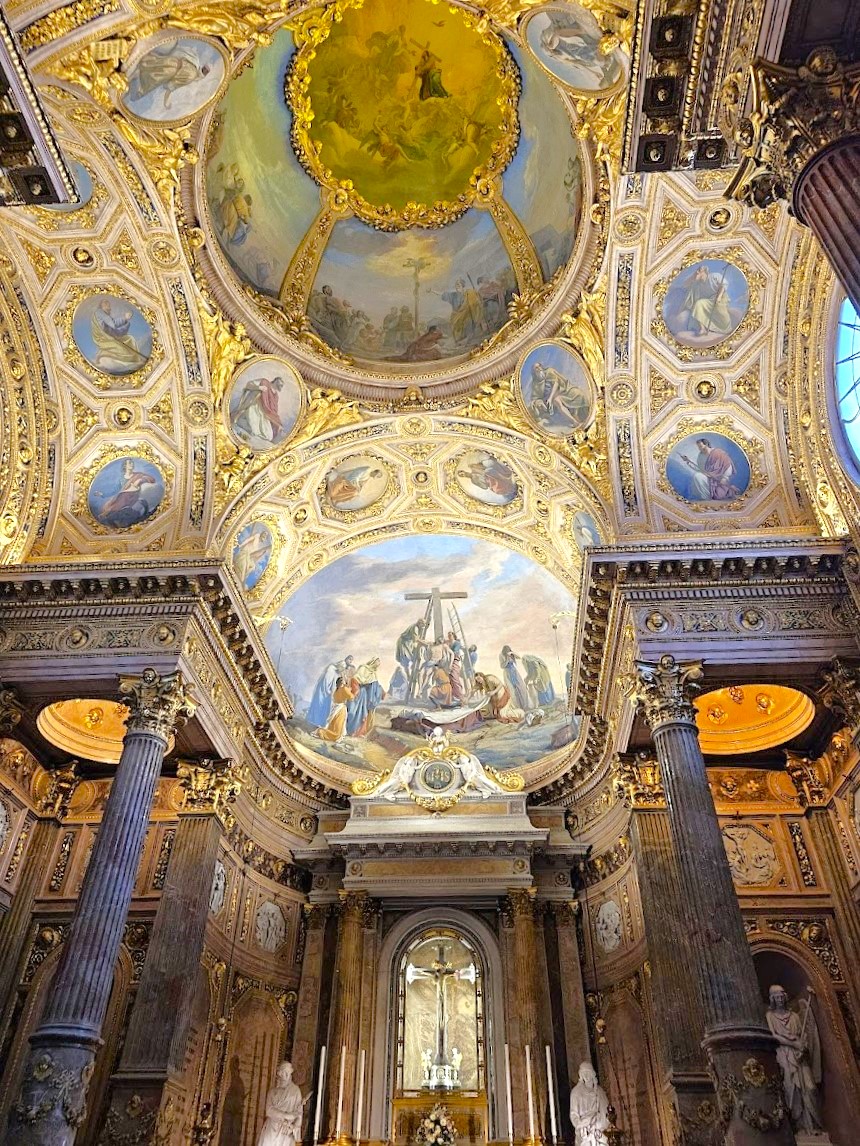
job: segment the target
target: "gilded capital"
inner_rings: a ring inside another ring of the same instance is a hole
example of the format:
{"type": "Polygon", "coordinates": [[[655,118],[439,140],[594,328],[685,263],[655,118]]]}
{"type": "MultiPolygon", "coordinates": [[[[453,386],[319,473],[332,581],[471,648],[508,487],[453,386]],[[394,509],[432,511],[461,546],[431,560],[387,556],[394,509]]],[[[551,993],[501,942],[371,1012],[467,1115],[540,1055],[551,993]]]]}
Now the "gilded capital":
{"type": "Polygon", "coordinates": [[[180,726],[193,714],[195,706],[188,695],[185,685],[179,673],[161,675],[151,668],[147,668],[138,676],[125,676],[120,678],[119,691],[130,712],[126,722],[128,732],[141,732],[157,736],[167,741],[175,728],[180,726]]]}
{"type": "Polygon", "coordinates": [[[800,804],[804,807],[826,805],[828,798],[827,789],[821,778],[815,761],[811,759],[786,751],[786,772],[794,785],[800,804]]]}
{"type": "Polygon", "coordinates": [[[665,794],[657,761],[643,753],[638,755],[635,760],[618,760],[614,784],[616,795],[629,807],[635,809],[657,809],[666,807],[665,794]]]}
{"type": "Polygon", "coordinates": [[[370,897],[366,891],[350,891],[341,889],[339,893],[339,902],[341,917],[344,922],[356,922],[366,928],[375,926],[378,903],[370,897]]]}
{"type": "Polygon", "coordinates": [[[843,720],[846,726],[853,730],[860,722],[860,672],[841,658],[834,658],[830,665],[822,674],[824,685],[819,694],[823,703],[843,720]]]}
{"type": "Polygon", "coordinates": [[[791,199],[800,176],[815,157],[831,144],[860,132],[860,65],[844,66],[830,47],[820,47],[811,53],[804,65],[793,69],[756,58],[750,66],[752,106],[749,116],[732,120],[741,111],[740,98],[743,76],[730,76],[724,89],[728,133],[737,141],[742,158],[740,167],[725,194],[753,206],[763,208],[780,199],[791,199]]]}
{"type": "Polygon", "coordinates": [[[63,819],[66,814],[73,795],[79,782],[79,778],[75,772],[79,761],[72,761],[65,767],[46,773],[47,779],[47,786],[40,796],[37,810],[43,815],[52,816],[59,820],[63,819]]]}
{"type": "Polygon", "coordinates": [[[236,799],[246,778],[247,769],[235,765],[229,760],[210,760],[192,761],[179,761],[177,775],[185,795],[182,812],[201,814],[217,814],[236,799]]]}
{"type": "Polygon", "coordinates": [[[704,676],[701,661],[678,663],[671,654],[664,654],[657,663],[637,661],[635,672],[627,675],[621,682],[625,690],[645,719],[653,732],[664,724],[681,721],[695,724],[695,709],[692,702],[693,698],[700,690],[699,682],[704,676]]]}
{"type": "Polygon", "coordinates": [[[13,688],[3,686],[0,682],[0,734],[4,735],[10,733],[20,721],[23,709],[16,692],[13,688]]]}
{"type": "Polygon", "coordinates": [[[502,907],[503,914],[508,917],[512,925],[518,919],[534,920],[536,912],[536,887],[528,888],[513,888],[509,889],[502,907]]]}

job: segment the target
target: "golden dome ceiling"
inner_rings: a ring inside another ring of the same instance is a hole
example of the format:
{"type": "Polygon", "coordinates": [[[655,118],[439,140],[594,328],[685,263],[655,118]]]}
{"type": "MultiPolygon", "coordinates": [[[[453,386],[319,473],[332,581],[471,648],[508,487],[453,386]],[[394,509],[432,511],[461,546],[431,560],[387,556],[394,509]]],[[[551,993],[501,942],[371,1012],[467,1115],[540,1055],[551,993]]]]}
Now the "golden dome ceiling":
{"type": "Polygon", "coordinates": [[[707,692],[697,700],[697,721],[703,753],[714,755],[740,755],[762,751],[788,742],[809,726],[815,716],[815,705],[807,695],[793,688],[772,684],[745,683],[741,686],[733,686],[707,692]]]}

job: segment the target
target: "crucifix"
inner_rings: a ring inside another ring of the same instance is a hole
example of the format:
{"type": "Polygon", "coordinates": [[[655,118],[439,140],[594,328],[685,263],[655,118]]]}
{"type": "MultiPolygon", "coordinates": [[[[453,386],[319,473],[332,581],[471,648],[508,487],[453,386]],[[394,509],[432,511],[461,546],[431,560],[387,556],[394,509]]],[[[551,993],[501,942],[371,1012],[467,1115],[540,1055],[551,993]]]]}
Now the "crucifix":
{"type": "Polygon", "coordinates": [[[431,979],[435,982],[436,992],[436,1046],[430,1073],[430,1083],[435,1086],[442,1085],[452,1086],[458,1083],[458,1072],[449,1061],[447,1043],[448,1005],[447,996],[447,987],[449,980],[464,980],[474,984],[476,979],[476,968],[473,963],[464,968],[455,968],[446,956],[446,944],[439,942],[437,956],[431,963],[429,968],[418,967],[411,963],[406,967],[406,981],[408,986],[417,979],[431,979]]]}
{"type": "Polygon", "coordinates": [[[444,634],[442,604],[443,600],[468,599],[468,592],[453,592],[443,593],[439,587],[434,587],[430,592],[409,592],[404,595],[405,600],[423,600],[428,602],[428,610],[432,615],[434,630],[434,642],[438,643],[444,641],[444,634]]]}

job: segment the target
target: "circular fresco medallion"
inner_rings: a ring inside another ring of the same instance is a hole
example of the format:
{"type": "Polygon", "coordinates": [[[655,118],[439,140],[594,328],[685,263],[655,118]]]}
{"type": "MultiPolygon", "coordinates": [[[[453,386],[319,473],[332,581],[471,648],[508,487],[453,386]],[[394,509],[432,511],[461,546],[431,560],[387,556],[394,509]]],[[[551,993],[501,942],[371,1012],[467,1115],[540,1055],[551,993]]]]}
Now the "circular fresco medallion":
{"type": "Polygon", "coordinates": [[[618,90],[624,82],[626,57],[621,50],[613,45],[608,52],[603,49],[604,34],[592,12],[575,3],[563,3],[546,6],[530,13],[524,21],[522,30],[528,48],[540,65],[569,88],[590,96],[608,96],[618,90]]]}
{"type": "Polygon", "coordinates": [[[675,274],[668,286],[663,305],[663,318],[672,337],[684,346],[703,349],[716,345],[735,331],[746,316],[749,306],[749,290],[745,274],[728,260],[708,259],[697,262],[675,274]]]}
{"type": "Polygon", "coordinates": [[[583,511],[577,511],[572,521],[572,529],[573,539],[580,551],[584,551],[589,548],[602,545],[599,529],[590,513],[583,511]]]}
{"type": "Polygon", "coordinates": [[[247,525],[236,535],[232,556],[233,569],[240,583],[245,591],[252,591],[259,583],[269,566],[273,550],[273,538],[270,528],[262,522],[255,522],[247,525]]]}
{"type": "Polygon", "coordinates": [[[292,139],[298,158],[316,181],[345,195],[354,213],[373,225],[393,230],[414,225],[437,226],[462,214],[478,195],[478,181],[496,176],[507,164],[517,145],[518,69],[502,41],[463,9],[422,0],[403,0],[396,6],[385,0],[347,0],[315,14],[314,33],[298,51],[286,80],[286,99],[293,113],[292,139]]]}
{"type": "Polygon", "coordinates": [[[508,506],[517,496],[520,490],[516,474],[509,464],[489,451],[477,449],[465,451],[457,458],[455,472],[458,484],[468,496],[488,506],[508,506]]]}
{"type": "Polygon", "coordinates": [[[345,459],[326,473],[325,481],[325,497],[331,507],[337,511],[346,513],[359,511],[369,507],[382,497],[388,484],[388,475],[383,463],[376,456],[360,454],[345,459]]]}
{"type": "Polygon", "coordinates": [[[522,361],[518,373],[520,392],[525,412],[538,429],[550,437],[566,437],[586,427],[593,419],[595,407],[594,390],[587,370],[579,355],[560,342],[547,341],[531,348],[522,361]]]}
{"type": "Polygon", "coordinates": [[[91,176],[82,163],[75,159],[68,159],[67,164],[79,196],[79,202],[75,203],[55,204],[45,204],[44,209],[60,213],[70,213],[80,209],[88,204],[93,194],[93,184],[91,176]]]}
{"type": "Polygon", "coordinates": [[[234,377],[229,387],[225,403],[229,431],[236,441],[257,453],[266,453],[283,443],[293,431],[303,410],[304,398],[304,387],[298,374],[288,363],[276,358],[265,357],[256,359],[242,366],[234,377]]]}
{"type": "Polygon", "coordinates": [[[158,467],[144,458],[131,454],[116,459],[104,465],[93,478],[87,493],[87,505],[94,519],[105,528],[120,530],[128,529],[143,522],[154,515],[160,506],[165,494],[165,483],[163,475],[158,467]]]}
{"type": "Polygon", "coordinates": [[[145,42],[141,52],[133,61],[127,73],[128,88],[121,98],[123,108],[140,119],[160,123],[171,123],[186,120],[200,111],[215,98],[226,76],[226,55],[214,41],[190,34],[177,35],[170,33],[147,46],[145,42]]]}
{"type": "Polygon", "coordinates": [[[749,459],[741,447],[725,435],[706,430],[686,436],[671,449],[666,460],[666,477],[673,491],[685,501],[696,504],[710,504],[731,503],[744,495],[750,485],[751,471],[749,459]]]}
{"type": "Polygon", "coordinates": [[[72,323],[73,338],[82,355],[91,366],[107,375],[120,376],[132,374],[142,369],[148,363],[153,347],[153,334],[151,326],[138,307],[124,298],[109,293],[98,293],[84,298],[76,307],[72,323]]]}

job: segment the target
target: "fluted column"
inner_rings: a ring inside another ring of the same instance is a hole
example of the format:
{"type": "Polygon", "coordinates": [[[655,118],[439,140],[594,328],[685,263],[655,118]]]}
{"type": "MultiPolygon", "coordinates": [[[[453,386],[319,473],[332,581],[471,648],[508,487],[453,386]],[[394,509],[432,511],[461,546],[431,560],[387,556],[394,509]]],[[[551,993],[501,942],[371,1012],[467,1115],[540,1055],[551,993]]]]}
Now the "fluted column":
{"type": "Polygon", "coordinates": [[[767,1146],[795,1142],[784,1106],[780,1071],[776,1059],[776,1045],[766,1026],[757,978],[728,864],[699,742],[692,699],[703,675],[700,661],[680,665],[668,654],[656,664],[637,662],[637,670],[627,682],[631,695],[651,728],[666,798],[689,937],[689,950],[699,982],[704,1018],[704,1045],[715,1077],[718,1098],[729,1146],[767,1146]]]}
{"type": "Polygon", "coordinates": [[[577,1081],[579,1064],[590,1056],[588,1024],[576,921],[580,904],[572,899],[548,902],[544,925],[548,965],[552,1036],[557,1087],[557,1100],[560,1116],[559,1137],[572,1143],[572,1131],[567,1114],[567,1096],[577,1081]]]}
{"type": "Polygon", "coordinates": [[[329,1040],[327,1074],[327,1121],[329,1142],[337,1139],[337,1125],[341,1054],[345,1050],[339,1142],[351,1142],[357,1077],[360,1027],[360,1005],[362,981],[362,952],[364,927],[372,925],[375,915],[375,904],[364,891],[340,891],[340,919],[329,1040]]]}
{"type": "Polygon", "coordinates": [[[104,1146],[124,1141],[123,1136],[139,1133],[143,1122],[161,1120],[162,1129],[179,1120],[183,1094],[171,1080],[183,1070],[186,1042],[198,983],[210,894],[221,831],[218,811],[238,794],[240,780],[227,761],[181,762],[177,772],[185,791],[185,801],[171,852],[166,878],[124,1043],[120,1065],[112,1079],[110,1105],[100,1139],[104,1146]]]}
{"type": "Polygon", "coordinates": [[[46,1002],[40,1025],[32,1037],[20,1097],[10,1116],[10,1140],[20,1145],[70,1146],[85,1115],[86,1096],[112,986],[113,975],[153,799],[167,743],[174,726],[192,710],[179,674],[163,676],[147,668],[140,677],[122,677],[119,690],[130,711],[122,752],[66,942],[46,1002]]]}
{"type": "Polygon", "coordinates": [[[761,208],[780,198],[789,200],[797,218],[811,228],[853,304],[860,312],[860,217],[857,210],[857,187],[860,176],[860,105],[856,93],[860,78],[860,66],[843,66],[830,47],[817,48],[800,68],[791,68],[758,59],[751,66],[753,105],[750,116],[732,123],[732,115],[740,110],[740,102],[727,101],[728,131],[733,134],[743,156],[741,166],[726,194],[761,208]]]}
{"type": "Polygon", "coordinates": [[[512,970],[509,999],[516,1013],[513,1028],[517,1035],[510,1047],[512,1080],[521,1100],[514,1103],[515,1137],[528,1140],[530,1134],[528,1111],[528,1085],[525,1062],[525,1047],[530,1047],[534,1110],[535,1140],[544,1139],[544,1120],[547,1098],[544,1052],[539,1036],[538,1017],[538,1001],[536,988],[537,949],[536,940],[536,890],[530,889],[510,889],[503,908],[510,919],[512,934],[512,970]]]}

